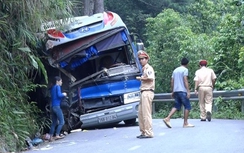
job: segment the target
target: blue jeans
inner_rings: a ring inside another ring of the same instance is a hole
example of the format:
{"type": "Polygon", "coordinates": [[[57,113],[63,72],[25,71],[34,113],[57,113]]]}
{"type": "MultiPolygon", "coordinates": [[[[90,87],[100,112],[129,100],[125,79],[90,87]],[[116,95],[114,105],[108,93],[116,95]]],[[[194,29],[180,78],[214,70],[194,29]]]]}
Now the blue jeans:
{"type": "Polygon", "coordinates": [[[174,107],[178,110],[180,110],[182,105],[183,105],[186,110],[191,110],[191,105],[189,99],[187,97],[187,93],[185,92],[174,92],[174,96],[175,102],[174,107]]]}
{"type": "Polygon", "coordinates": [[[52,106],[51,115],[52,123],[49,134],[52,136],[53,136],[57,122],[59,122],[59,123],[56,130],[56,136],[58,136],[59,135],[62,128],[64,124],[64,118],[63,113],[60,107],[61,106],[54,106],[53,108],[52,106]]]}

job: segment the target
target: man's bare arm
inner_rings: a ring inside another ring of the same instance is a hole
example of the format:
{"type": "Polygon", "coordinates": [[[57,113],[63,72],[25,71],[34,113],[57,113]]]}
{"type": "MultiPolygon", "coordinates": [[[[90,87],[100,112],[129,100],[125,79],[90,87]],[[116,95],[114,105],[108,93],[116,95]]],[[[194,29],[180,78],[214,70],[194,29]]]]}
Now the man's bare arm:
{"type": "Polygon", "coordinates": [[[187,91],[187,97],[190,98],[190,92],[189,87],[188,80],[187,76],[184,76],[184,84],[187,91]]]}
{"type": "Polygon", "coordinates": [[[198,90],[198,85],[199,85],[198,81],[195,81],[195,90],[198,90]]]}
{"type": "Polygon", "coordinates": [[[216,79],[213,79],[212,82],[212,86],[214,87],[212,87],[214,90],[215,86],[216,79]]]}
{"type": "Polygon", "coordinates": [[[174,79],[172,77],[171,82],[171,90],[173,93],[174,85],[174,79]]]}
{"type": "Polygon", "coordinates": [[[189,87],[188,80],[187,76],[184,76],[184,84],[187,91],[188,92],[190,92],[189,87]]]}

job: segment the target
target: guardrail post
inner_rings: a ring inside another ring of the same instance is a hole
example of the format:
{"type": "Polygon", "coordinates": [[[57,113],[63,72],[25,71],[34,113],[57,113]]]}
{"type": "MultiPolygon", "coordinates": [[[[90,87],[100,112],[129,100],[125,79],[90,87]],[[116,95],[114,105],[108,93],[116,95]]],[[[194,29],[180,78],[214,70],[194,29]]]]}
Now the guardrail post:
{"type": "Polygon", "coordinates": [[[155,114],[155,102],[152,102],[152,114],[155,114]]]}
{"type": "Polygon", "coordinates": [[[213,98],[212,106],[213,112],[217,112],[218,110],[218,108],[215,103],[215,100],[213,98]]]}
{"type": "Polygon", "coordinates": [[[242,104],[241,109],[242,113],[244,113],[244,100],[242,100],[242,104]]]}

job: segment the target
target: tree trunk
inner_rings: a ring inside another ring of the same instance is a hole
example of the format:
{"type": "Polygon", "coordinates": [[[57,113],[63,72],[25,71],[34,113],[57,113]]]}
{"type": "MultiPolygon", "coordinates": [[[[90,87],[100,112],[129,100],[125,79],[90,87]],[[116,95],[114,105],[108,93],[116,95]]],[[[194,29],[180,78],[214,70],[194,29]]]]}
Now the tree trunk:
{"type": "Polygon", "coordinates": [[[95,0],[94,5],[94,14],[99,13],[103,13],[104,11],[104,0],[95,0]]]}
{"type": "Polygon", "coordinates": [[[84,1],[79,0],[81,1],[79,2],[75,2],[71,1],[74,3],[73,8],[73,15],[76,16],[82,16],[84,12],[84,1]]]}
{"type": "Polygon", "coordinates": [[[89,16],[93,14],[94,6],[94,1],[92,0],[84,0],[84,13],[83,11],[84,15],[88,15],[89,16]]]}
{"type": "Polygon", "coordinates": [[[88,16],[92,15],[96,13],[100,13],[104,12],[104,0],[83,0],[84,4],[84,9],[83,13],[84,15],[88,15],[88,16]]]}

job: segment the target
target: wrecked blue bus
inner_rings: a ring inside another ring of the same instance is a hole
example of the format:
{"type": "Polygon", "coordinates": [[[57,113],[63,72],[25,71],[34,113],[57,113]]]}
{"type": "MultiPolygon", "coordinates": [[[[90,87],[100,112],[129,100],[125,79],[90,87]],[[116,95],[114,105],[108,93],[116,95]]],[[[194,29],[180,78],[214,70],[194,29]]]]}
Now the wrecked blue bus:
{"type": "Polygon", "coordinates": [[[117,13],[107,12],[95,14],[91,16],[83,16],[59,21],[61,24],[60,28],[55,21],[43,24],[41,28],[46,34],[45,50],[42,51],[47,57],[49,65],[54,69],[48,71],[49,77],[57,74],[61,76],[63,80],[63,84],[62,89],[68,93],[68,98],[64,100],[67,106],[62,108],[65,115],[65,124],[64,128],[68,131],[77,128],[86,128],[95,127],[118,123],[122,121],[126,124],[135,124],[138,113],[138,108],[140,97],[140,82],[135,77],[141,75],[140,65],[137,56],[137,52],[143,45],[143,43],[135,43],[126,26],[117,13]]]}

